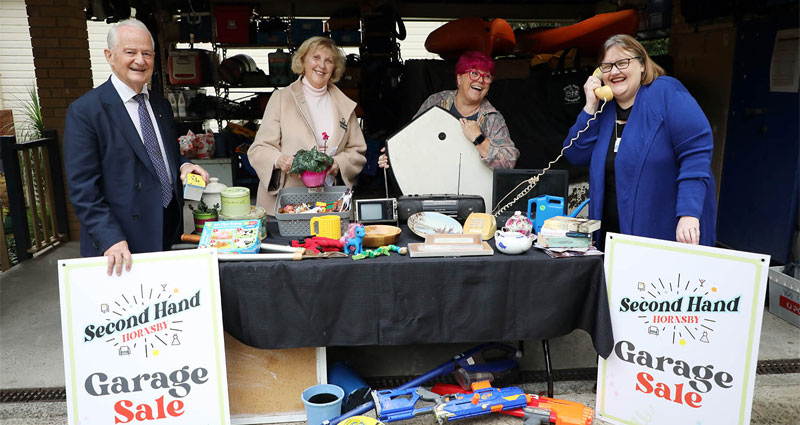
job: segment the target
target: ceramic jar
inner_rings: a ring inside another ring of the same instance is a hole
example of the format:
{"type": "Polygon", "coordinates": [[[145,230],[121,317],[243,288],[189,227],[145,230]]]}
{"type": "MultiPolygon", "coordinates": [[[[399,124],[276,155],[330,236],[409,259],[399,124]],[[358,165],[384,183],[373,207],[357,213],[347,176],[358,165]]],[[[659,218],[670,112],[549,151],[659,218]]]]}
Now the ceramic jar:
{"type": "Polygon", "coordinates": [[[533,222],[524,215],[522,215],[520,211],[516,211],[514,215],[507,220],[504,229],[510,231],[514,232],[518,232],[526,236],[530,236],[533,232],[533,222]]]}
{"type": "Polygon", "coordinates": [[[222,190],[228,187],[224,184],[219,182],[219,178],[215,177],[210,177],[208,184],[204,190],[201,198],[202,202],[206,204],[209,208],[213,208],[215,204],[221,206],[222,203],[221,198],[221,194],[222,190]]]}

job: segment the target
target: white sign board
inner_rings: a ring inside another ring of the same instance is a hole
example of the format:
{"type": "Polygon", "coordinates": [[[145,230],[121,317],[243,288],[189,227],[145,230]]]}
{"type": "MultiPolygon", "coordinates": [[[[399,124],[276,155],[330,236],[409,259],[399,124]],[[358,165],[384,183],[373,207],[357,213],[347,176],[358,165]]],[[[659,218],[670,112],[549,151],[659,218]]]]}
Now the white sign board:
{"type": "Polygon", "coordinates": [[[610,233],[606,242],[605,271],[615,346],[607,360],[599,359],[596,410],[598,417],[615,424],[673,425],[677,424],[710,425],[749,425],[769,261],[769,256],[610,233]]]}
{"type": "Polygon", "coordinates": [[[134,255],[131,272],[107,276],[107,260],[102,257],[58,261],[58,266],[69,425],[118,424],[230,424],[217,260],[214,250],[189,250],[184,251],[134,255]]]}
{"type": "Polygon", "coordinates": [[[491,210],[493,177],[493,171],[482,162],[480,155],[474,145],[465,137],[459,120],[439,106],[433,106],[387,140],[388,154],[393,172],[403,195],[439,194],[453,194],[478,195],[483,197],[487,213],[491,210]]]}

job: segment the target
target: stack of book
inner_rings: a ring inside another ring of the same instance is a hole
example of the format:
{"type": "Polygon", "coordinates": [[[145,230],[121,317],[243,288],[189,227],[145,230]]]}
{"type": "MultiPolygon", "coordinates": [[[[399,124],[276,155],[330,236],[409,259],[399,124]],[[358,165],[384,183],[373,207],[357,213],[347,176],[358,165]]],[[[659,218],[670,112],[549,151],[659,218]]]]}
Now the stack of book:
{"type": "Polygon", "coordinates": [[[593,220],[562,216],[556,216],[544,221],[537,238],[538,245],[545,248],[586,248],[591,246],[592,240],[591,233],[600,229],[601,220],[593,220]]]}

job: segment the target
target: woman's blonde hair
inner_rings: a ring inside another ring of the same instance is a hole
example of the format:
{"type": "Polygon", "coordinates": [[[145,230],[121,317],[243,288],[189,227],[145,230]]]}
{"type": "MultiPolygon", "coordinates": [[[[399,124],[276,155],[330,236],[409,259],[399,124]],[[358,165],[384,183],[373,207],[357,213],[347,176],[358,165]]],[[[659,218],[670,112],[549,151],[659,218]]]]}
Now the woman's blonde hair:
{"type": "Polygon", "coordinates": [[[328,38],[319,36],[315,36],[305,40],[294,54],[292,58],[291,68],[294,73],[300,75],[304,74],[304,61],[307,54],[312,54],[319,48],[327,48],[331,53],[334,60],[334,68],[330,80],[331,84],[339,81],[345,70],[345,57],[344,53],[340,47],[336,46],[334,42],[328,38]]]}
{"type": "Polygon", "coordinates": [[[658,77],[666,74],[663,68],[657,64],[651,59],[643,45],[630,35],[622,34],[617,34],[606,40],[603,46],[598,62],[601,62],[607,51],[612,47],[617,46],[625,50],[631,52],[635,56],[642,57],[643,71],[641,81],[641,85],[649,85],[658,77]]]}

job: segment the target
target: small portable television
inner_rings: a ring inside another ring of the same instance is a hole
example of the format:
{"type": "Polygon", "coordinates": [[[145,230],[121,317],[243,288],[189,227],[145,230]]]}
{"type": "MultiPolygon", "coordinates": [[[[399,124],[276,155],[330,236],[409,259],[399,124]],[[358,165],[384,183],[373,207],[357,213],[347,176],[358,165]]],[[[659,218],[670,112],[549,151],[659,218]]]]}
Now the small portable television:
{"type": "Polygon", "coordinates": [[[397,198],[380,198],[376,199],[367,199],[355,200],[355,221],[366,224],[375,223],[396,223],[398,219],[397,208],[397,198]]]}

